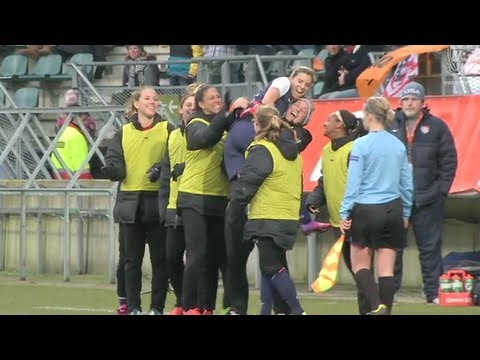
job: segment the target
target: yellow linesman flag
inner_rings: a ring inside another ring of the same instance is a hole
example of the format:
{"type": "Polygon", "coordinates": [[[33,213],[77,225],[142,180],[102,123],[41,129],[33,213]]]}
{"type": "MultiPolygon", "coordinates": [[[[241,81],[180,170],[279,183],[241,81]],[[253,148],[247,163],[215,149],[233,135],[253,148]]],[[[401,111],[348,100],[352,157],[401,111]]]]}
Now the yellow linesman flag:
{"type": "Polygon", "coordinates": [[[321,293],[326,291],[332,288],[336,284],[341,254],[342,256],[342,248],[345,240],[345,236],[343,234],[335,243],[330,250],[325,259],[322,267],[319,273],[318,278],[312,283],[311,287],[315,293],[321,293]]]}

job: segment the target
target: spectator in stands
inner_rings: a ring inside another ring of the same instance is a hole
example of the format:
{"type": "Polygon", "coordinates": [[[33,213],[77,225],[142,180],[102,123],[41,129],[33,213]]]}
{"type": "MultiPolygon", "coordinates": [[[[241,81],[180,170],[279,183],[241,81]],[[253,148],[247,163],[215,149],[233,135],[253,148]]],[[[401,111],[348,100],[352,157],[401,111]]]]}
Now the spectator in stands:
{"type": "MultiPolygon", "coordinates": [[[[208,70],[209,78],[208,83],[213,84],[217,84],[222,82],[222,80],[227,83],[239,83],[239,71],[240,67],[238,63],[230,63],[230,79],[221,79],[221,67],[224,61],[211,61],[203,64],[202,66],[206,67],[207,72],[208,70]]],[[[237,45],[204,45],[205,52],[204,57],[220,57],[237,56],[237,45]]]]}
{"type": "Polygon", "coordinates": [[[261,292],[262,296],[262,307],[261,314],[267,315],[271,313],[273,305],[275,291],[286,302],[291,310],[292,314],[299,315],[304,313],[297,296],[295,285],[288,271],[286,251],[292,249],[296,238],[302,193],[302,162],[294,136],[288,124],[281,119],[278,111],[274,107],[264,106],[256,112],[254,125],[256,133],[255,140],[249,148],[246,161],[238,173],[238,186],[234,189],[230,199],[227,216],[231,217],[226,226],[236,225],[230,219],[241,219],[245,214],[247,205],[250,205],[247,222],[244,229],[244,240],[253,241],[257,246],[259,253],[260,270],[262,274],[261,292]],[[282,130],[291,137],[281,136],[282,130]]]}
{"type": "MultiPolygon", "coordinates": [[[[333,232],[336,239],[341,236],[341,220],[340,209],[345,193],[347,181],[349,160],[354,140],[365,134],[361,119],[356,118],[354,114],[346,110],[339,110],[329,115],[327,120],[324,124],[324,135],[328,137],[331,141],[324,147],[322,158],[322,175],[318,180],[318,184],[309,195],[305,203],[306,207],[313,213],[320,213],[319,208],[323,205],[327,204],[330,218],[330,223],[333,227],[333,232]]],[[[364,315],[372,310],[365,296],[359,289],[357,296],[359,309],[359,313],[364,315]]],[[[350,242],[345,240],[342,250],[344,261],[349,271],[353,274],[350,252],[350,242]]]]}
{"type": "Polygon", "coordinates": [[[135,64],[135,61],[152,61],[157,60],[155,56],[147,54],[144,49],[143,45],[128,45],[127,48],[128,54],[124,61],[132,62],[133,64],[125,65],[123,73],[123,79],[122,86],[132,87],[153,86],[159,86],[160,74],[159,67],[155,64],[135,64]]]}
{"type": "Polygon", "coordinates": [[[182,122],[179,128],[174,130],[169,137],[167,155],[169,160],[164,162],[161,170],[160,179],[161,184],[159,198],[159,205],[161,220],[166,228],[166,254],[167,268],[171,285],[174,291],[176,300],[174,309],[169,313],[172,315],[184,315],[184,310],[182,304],[182,295],[184,264],[185,242],[185,236],[182,218],[177,212],[177,205],[178,189],[182,176],[185,165],[186,142],[184,136],[185,127],[188,121],[191,117],[195,108],[194,93],[184,95],[179,104],[179,112],[182,118],[182,122]]]}
{"type": "Polygon", "coordinates": [[[382,97],[370,97],[365,105],[363,123],[369,134],[355,140],[351,151],[346,191],[341,208],[341,226],[344,232],[350,231],[351,254],[352,266],[358,290],[366,296],[371,307],[370,315],[387,315],[392,311],[395,288],[393,273],[397,249],[406,247],[406,231],[411,213],[413,194],[412,174],[405,147],[395,137],[385,130],[393,121],[394,115],[387,100],[382,97]],[[378,276],[378,290],[371,267],[374,251],[378,276]]]}
{"type": "MultiPolygon", "coordinates": [[[[71,121],[66,127],[58,140],[56,149],[65,163],[66,169],[53,152],[51,158],[54,165],[58,171],[61,179],[70,179],[72,174],[76,173],[81,167],[84,162],[87,158],[89,150],[89,140],[79,125],[81,122],[88,132],[89,136],[92,140],[96,138],[96,121],[92,118],[88,112],[82,113],[64,113],[57,121],[55,132],[58,132],[70,116],[71,121]]],[[[78,89],[69,89],[65,94],[65,105],[68,107],[78,106],[80,93],[78,89]]],[[[93,179],[90,169],[90,165],[88,162],[80,174],[80,179],[93,179]]]]}
{"type": "MultiPolygon", "coordinates": [[[[442,243],[442,227],[446,199],[455,176],[457,167],[457,153],[454,139],[448,126],[443,120],[431,114],[425,103],[425,88],[417,82],[411,82],[403,90],[401,98],[401,108],[397,109],[395,120],[390,131],[403,142],[408,151],[408,159],[413,168],[414,180],[414,202],[411,220],[418,248],[425,294],[427,303],[438,303],[439,278],[443,272],[441,247],[442,243]]],[[[397,266],[401,271],[403,251],[399,251],[397,266]]]]}
{"type": "Polygon", "coordinates": [[[340,68],[344,67],[349,55],[344,49],[342,45],[326,45],[329,54],[325,60],[324,64],[325,72],[325,78],[323,87],[321,93],[318,95],[320,96],[327,93],[331,93],[339,90],[340,86],[338,82],[340,68]]]}
{"type": "Polygon", "coordinates": [[[142,265],[146,243],[148,242],[152,269],[152,286],[151,305],[149,315],[161,315],[164,309],[168,285],[168,276],[166,266],[166,248],[165,229],[160,223],[158,200],[160,185],[158,181],[159,173],[158,168],[166,153],[168,137],[174,127],[165,120],[161,119],[157,112],[160,105],[157,92],[151,87],[145,87],[134,92],[127,106],[127,115],[130,121],[122,126],[113,137],[111,144],[107,151],[106,164],[103,169],[107,177],[112,181],[121,181],[114,210],[114,218],[123,228],[123,233],[125,264],[125,283],[128,307],[131,315],[142,315],[141,299],[142,275],[142,265]]]}
{"type": "MultiPolygon", "coordinates": [[[[196,80],[198,72],[199,64],[193,62],[189,64],[187,63],[180,64],[170,63],[168,67],[169,78],[170,80],[170,85],[175,86],[181,85],[182,86],[186,86],[192,83],[196,80]]],[[[189,60],[196,57],[202,57],[204,54],[204,48],[200,45],[170,45],[170,50],[169,61],[178,60],[189,60]]]]}
{"type": "Polygon", "coordinates": [[[355,45],[351,54],[338,72],[338,90],[328,93],[324,93],[319,99],[323,99],[352,98],[360,96],[356,87],[356,79],[364,70],[371,66],[371,62],[368,53],[376,50],[380,47],[377,45],[355,45]]]}
{"type": "Polygon", "coordinates": [[[21,54],[29,57],[33,59],[34,60],[38,60],[39,57],[45,55],[51,54],[55,52],[55,45],[27,45],[27,48],[18,50],[16,52],[17,54],[21,54]]]}

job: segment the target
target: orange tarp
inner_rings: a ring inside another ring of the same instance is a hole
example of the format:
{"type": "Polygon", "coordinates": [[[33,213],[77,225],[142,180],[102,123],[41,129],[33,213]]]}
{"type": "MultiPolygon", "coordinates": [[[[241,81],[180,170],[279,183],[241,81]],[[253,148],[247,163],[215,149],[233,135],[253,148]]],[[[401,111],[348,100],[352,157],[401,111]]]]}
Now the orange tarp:
{"type": "MultiPolygon", "coordinates": [[[[457,193],[475,191],[480,192],[480,95],[472,95],[468,96],[441,96],[427,97],[427,104],[432,114],[441,118],[447,123],[454,137],[458,155],[458,166],[456,175],[450,193],[457,193]]],[[[304,165],[304,191],[311,191],[316,185],[320,172],[323,147],[330,141],[323,134],[323,125],[329,114],[340,109],[344,109],[354,112],[362,110],[365,100],[361,99],[352,99],[350,100],[323,100],[315,101],[316,109],[312,120],[307,127],[313,135],[313,141],[303,153],[304,165]]],[[[399,99],[389,99],[393,109],[401,105],[399,99]]]]}
{"type": "Polygon", "coordinates": [[[368,97],[373,96],[383,83],[393,67],[412,54],[418,54],[442,51],[450,45],[408,45],[395,50],[386,54],[374,64],[361,73],[356,80],[356,86],[361,97],[368,97]]]}

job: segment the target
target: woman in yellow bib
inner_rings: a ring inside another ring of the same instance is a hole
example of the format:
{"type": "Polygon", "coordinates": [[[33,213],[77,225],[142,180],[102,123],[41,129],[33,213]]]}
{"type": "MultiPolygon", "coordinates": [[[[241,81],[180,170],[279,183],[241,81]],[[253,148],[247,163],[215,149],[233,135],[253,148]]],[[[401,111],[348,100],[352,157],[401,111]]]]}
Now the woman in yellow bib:
{"type": "Polygon", "coordinates": [[[302,176],[303,164],[293,132],[288,124],[281,119],[278,111],[274,107],[264,106],[255,114],[254,123],[256,135],[254,140],[247,151],[247,160],[238,173],[238,185],[232,193],[229,205],[229,213],[235,217],[245,211],[245,207],[250,204],[248,219],[244,229],[244,240],[253,241],[257,245],[262,279],[261,295],[262,299],[262,315],[270,314],[272,309],[275,290],[289,306],[292,314],[299,315],[305,313],[298,299],[295,285],[288,271],[286,255],[286,251],[292,249],[295,242],[299,220],[302,192],[302,176]]]}
{"type": "Polygon", "coordinates": [[[229,184],[223,165],[223,156],[224,142],[230,119],[224,110],[224,103],[217,89],[212,86],[200,86],[195,93],[195,111],[185,128],[185,137],[187,150],[185,156],[185,167],[178,191],[177,206],[183,219],[186,245],[186,260],[183,280],[182,299],[182,305],[186,315],[212,315],[215,308],[218,281],[218,269],[224,270],[226,261],[224,231],[224,222],[225,210],[228,202],[229,184]]]}
{"type": "Polygon", "coordinates": [[[169,134],[173,130],[173,126],[159,116],[157,112],[160,105],[157,92],[152,87],[146,87],[133,93],[128,105],[129,122],[123,125],[114,136],[106,156],[106,166],[102,169],[108,179],[120,182],[114,210],[115,221],[120,223],[123,236],[120,240],[121,252],[120,257],[124,256],[125,283],[128,306],[131,315],[142,315],[141,299],[142,275],[142,265],[145,249],[145,245],[148,241],[152,268],[152,293],[150,314],[158,315],[163,313],[168,285],[168,278],[165,259],[165,228],[160,224],[158,204],[159,182],[152,175],[155,169],[165,156],[169,134]]]}

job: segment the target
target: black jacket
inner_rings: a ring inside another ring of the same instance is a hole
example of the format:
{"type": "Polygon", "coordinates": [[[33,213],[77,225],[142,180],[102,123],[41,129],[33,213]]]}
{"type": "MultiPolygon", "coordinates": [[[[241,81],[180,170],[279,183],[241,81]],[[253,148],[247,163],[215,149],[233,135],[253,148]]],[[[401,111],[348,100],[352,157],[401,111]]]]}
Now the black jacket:
{"type": "Polygon", "coordinates": [[[391,127],[390,132],[398,138],[406,145],[409,158],[413,166],[414,194],[414,198],[416,206],[420,206],[432,203],[441,196],[445,198],[448,194],[456,173],[457,165],[457,153],[453,137],[446,123],[442,120],[430,114],[429,109],[423,109],[423,117],[415,130],[413,143],[409,144],[407,140],[406,119],[405,114],[398,108],[393,124],[391,127]]]}
{"type": "MultiPolygon", "coordinates": [[[[212,147],[220,141],[224,132],[229,128],[232,117],[223,110],[216,114],[206,114],[201,111],[197,111],[192,115],[192,119],[199,118],[211,123],[207,125],[201,122],[195,122],[186,127],[185,134],[187,145],[187,150],[192,151],[203,149],[207,149],[212,147]]],[[[194,210],[203,215],[225,217],[225,210],[228,201],[227,197],[219,196],[194,194],[182,192],[179,192],[177,203],[177,209],[184,208],[189,208],[194,210]]]]}
{"type": "MultiPolygon", "coordinates": [[[[247,161],[239,171],[239,175],[232,192],[230,201],[226,213],[226,226],[234,226],[237,219],[243,215],[246,207],[254,197],[256,193],[263,183],[272,172],[274,167],[273,159],[269,151],[264,146],[253,146],[249,151],[249,156],[247,161]]],[[[256,219],[254,220],[248,220],[244,229],[244,239],[248,241],[255,237],[269,237],[273,239],[278,246],[288,250],[293,248],[297,233],[298,221],[286,220],[272,220],[256,219]]],[[[294,160],[299,156],[298,147],[295,141],[292,130],[287,130],[279,139],[276,144],[284,157],[289,160],[294,160]]]]}
{"type": "Polygon", "coordinates": [[[338,81],[339,74],[338,72],[341,67],[345,67],[345,63],[349,58],[350,55],[343,48],[335,55],[329,55],[325,60],[325,65],[324,63],[325,71],[325,78],[324,85],[320,94],[321,95],[339,90],[339,86],[338,81]]]}
{"type": "Polygon", "coordinates": [[[348,70],[348,74],[345,77],[345,81],[344,85],[340,86],[338,90],[356,89],[356,80],[361,73],[365,70],[372,65],[369,57],[367,53],[381,50],[381,46],[377,45],[361,45],[358,50],[354,53],[349,55],[344,65],[345,69],[348,70]]]}
{"type": "MultiPolygon", "coordinates": [[[[115,222],[124,223],[134,223],[139,222],[143,223],[150,222],[159,222],[158,195],[158,191],[118,191],[114,211],[114,218],[115,222]]],[[[105,158],[106,164],[112,169],[109,178],[112,181],[123,181],[128,170],[125,165],[124,151],[122,146],[123,128],[120,128],[116,133],[112,139],[105,158]]],[[[131,120],[137,130],[142,128],[135,115],[131,120]]],[[[159,122],[166,121],[157,116],[153,123],[155,124],[159,122]]],[[[174,129],[170,123],[167,128],[169,133],[174,129]]]]}

